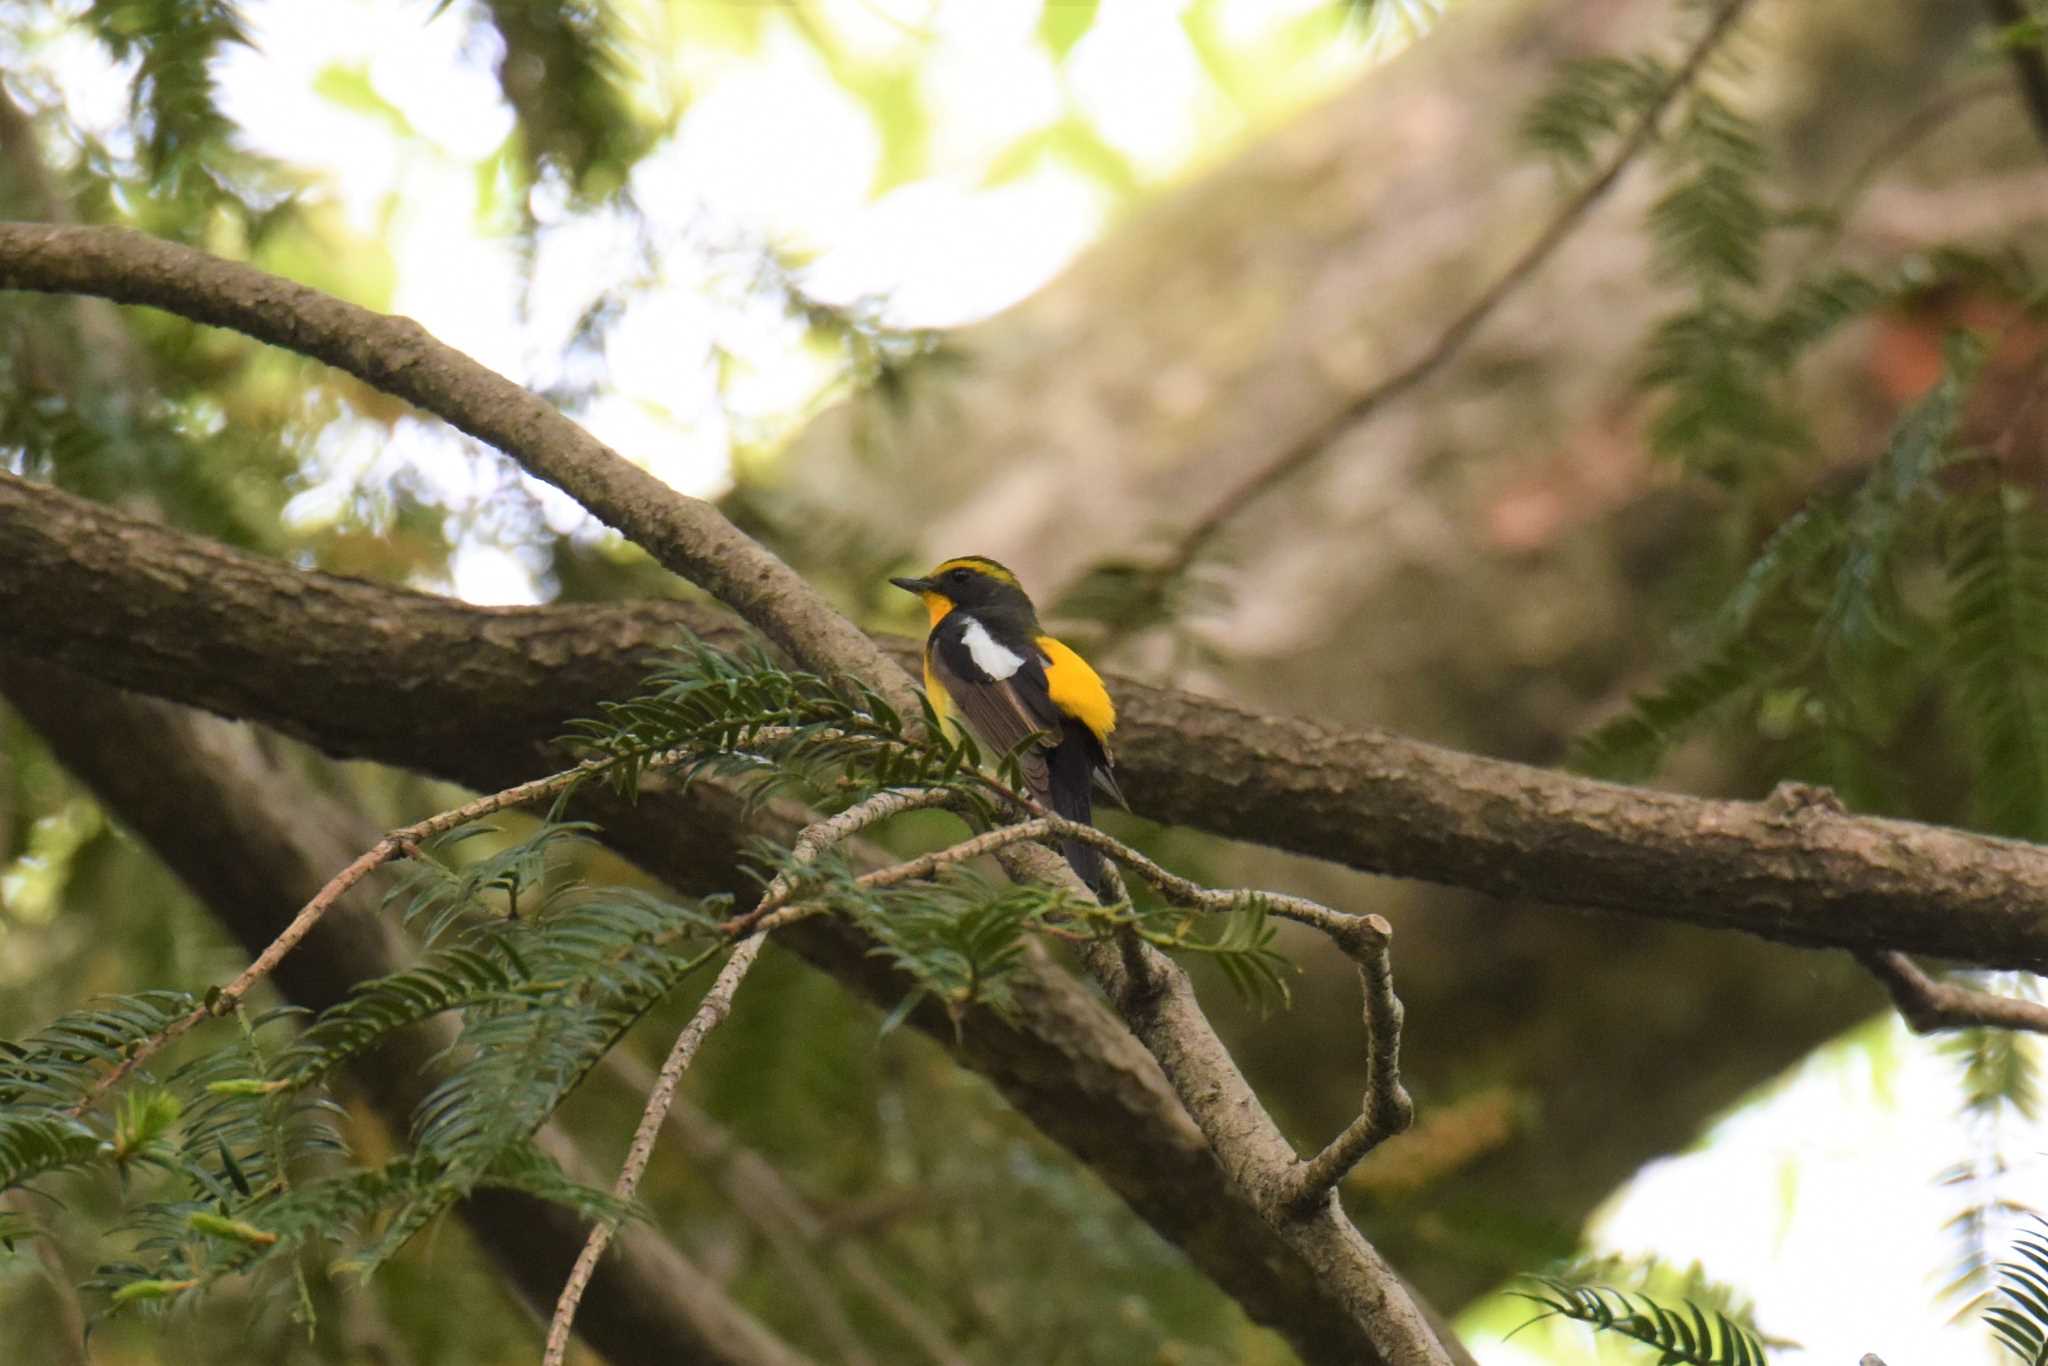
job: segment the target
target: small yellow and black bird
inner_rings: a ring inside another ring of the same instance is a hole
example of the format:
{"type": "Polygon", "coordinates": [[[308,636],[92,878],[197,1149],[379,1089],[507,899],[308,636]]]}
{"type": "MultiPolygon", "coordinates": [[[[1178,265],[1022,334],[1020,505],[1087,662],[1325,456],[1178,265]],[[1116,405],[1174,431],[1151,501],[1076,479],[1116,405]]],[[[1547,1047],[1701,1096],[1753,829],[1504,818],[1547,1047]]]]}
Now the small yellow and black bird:
{"type": "MultiPolygon", "coordinates": [[[[1041,629],[1033,605],[1011,570],[983,556],[947,559],[922,578],[892,577],[891,584],[921,596],[931,620],[924,652],[926,690],[936,715],[951,729],[963,722],[985,746],[1001,756],[1038,733],[1040,742],[1020,753],[1020,767],[1031,797],[1064,818],[1087,823],[1092,817],[1091,785],[1099,785],[1120,805],[1127,805],[1114,780],[1109,738],[1117,723],[1114,705],[1100,677],[1083,658],[1041,629]]],[[[1104,857],[1089,845],[1062,840],[1062,852],[1076,873],[1100,896],[1106,894],[1104,857]]]]}

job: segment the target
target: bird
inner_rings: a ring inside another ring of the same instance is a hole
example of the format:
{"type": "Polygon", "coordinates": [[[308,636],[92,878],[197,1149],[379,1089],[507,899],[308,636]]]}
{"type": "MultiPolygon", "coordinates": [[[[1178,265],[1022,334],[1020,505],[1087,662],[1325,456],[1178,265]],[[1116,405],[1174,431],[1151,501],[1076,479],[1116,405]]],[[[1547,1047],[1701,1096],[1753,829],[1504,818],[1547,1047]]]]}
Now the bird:
{"type": "MultiPolygon", "coordinates": [[[[1110,738],[1116,726],[1116,708],[1100,676],[1077,652],[1042,629],[1032,602],[1012,571],[987,556],[971,555],[944,560],[923,577],[891,577],[892,585],[919,596],[928,610],[930,626],[924,649],[924,680],[934,714],[955,733],[962,722],[987,748],[1006,755],[1036,734],[1038,742],[1018,752],[1020,771],[1032,799],[1068,820],[1092,823],[1092,788],[1098,786],[1120,806],[1129,807],[1115,780],[1110,738]]],[[[1103,900],[1111,892],[1104,855],[1092,846],[1071,839],[1061,841],[1061,851],[1074,872],[1103,900]]]]}

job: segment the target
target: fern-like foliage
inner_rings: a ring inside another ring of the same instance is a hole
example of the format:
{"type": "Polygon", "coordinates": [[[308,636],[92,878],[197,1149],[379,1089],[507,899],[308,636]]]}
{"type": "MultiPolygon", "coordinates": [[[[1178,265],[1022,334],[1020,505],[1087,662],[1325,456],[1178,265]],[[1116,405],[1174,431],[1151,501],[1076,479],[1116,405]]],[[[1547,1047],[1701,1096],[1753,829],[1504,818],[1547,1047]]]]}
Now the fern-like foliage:
{"type": "Polygon", "coordinates": [[[1554,1317],[1585,1324],[1596,1332],[1628,1339],[1655,1350],[1659,1366],[1761,1366],[1769,1360],[1764,1345],[1752,1332],[1723,1313],[1685,1301],[1682,1309],[1672,1308],[1646,1293],[1578,1283],[1562,1278],[1538,1275],[1527,1278],[1537,1288],[1509,1292],[1542,1307],[1531,1323],[1554,1317]]]}
{"type": "Polygon", "coordinates": [[[1673,77],[1666,63],[1650,54],[1631,57],[1604,55],[1565,62],[1542,94],[1525,110],[1518,129],[1525,144],[1556,161],[1565,172],[1581,172],[1590,167],[1601,144],[1620,131],[1624,124],[1651,109],[1673,77]]]}
{"type": "MultiPolygon", "coordinates": [[[[0,1106],[62,1110],[82,1100],[103,1071],[117,1065],[133,1047],[191,1011],[197,1001],[186,992],[150,991],[128,996],[103,998],[89,1007],[67,1013],[34,1034],[17,1041],[0,1041],[0,1106]]],[[[10,1183],[4,1171],[0,1170],[0,1188],[10,1183]]]]}
{"type": "MultiPolygon", "coordinates": [[[[687,751],[689,759],[667,770],[687,781],[702,774],[735,778],[754,804],[788,792],[829,809],[895,787],[944,788],[983,817],[994,818],[998,794],[979,775],[982,757],[970,737],[949,735],[925,705],[923,740],[913,739],[903,719],[883,698],[854,680],[830,680],[802,671],[783,669],[756,646],[726,654],[692,638],[670,654],[637,699],[603,705],[601,718],[576,725],[573,738],[585,754],[610,762],[610,775],[623,791],[633,791],[648,758],[671,751],[687,751]]],[[[998,779],[1013,791],[1022,789],[1014,756],[997,756],[998,779]]]]}
{"type": "Polygon", "coordinates": [[[1983,1318],[1990,1326],[1997,1341],[2028,1366],[2048,1366],[2048,1235],[2044,1235],[2042,1222],[2036,1215],[2036,1228],[2015,1238],[2010,1251],[2013,1259],[1998,1263],[1996,1301],[1983,1309],[1983,1318]]]}
{"type": "Polygon", "coordinates": [[[222,161],[231,148],[234,126],[219,107],[213,68],[226,47],[250,42],[237,6],[228,0],[94,0],[84,15],[85,22],[117,60],[136,63],[131,105],[138,125],[144,132],[140,156],[153,188],[171,199],[191,198],[241,207],[219,182],[222,161]]]}
{"type": "Polygon", "coordinates": [[[106,1140],[96,1128],[59,1111],[23,1107],[0,1113],[0,1175],[4,1175],[4,1186],[12,1187],[53,1172],[86,1167],[101,1160],[106,1140]]]}
{"type": "Polygon", "coordinates": [[[801,865],[773,846],[762,846],[756,855],[765,872],[784,877],[795,889],[792,900],[821,903],[862,928],[876,942],[872,952],[915,980],[918,994],[930,997],[956,1019],[970,1005],[1004,1013],[1011,1007],[1010,977],[1025,960],[1026,936],[1047,932],[1064,938],[1102,939],[1129,932],[1162,949],[1198,955],[1214,962],[1245,1000],[1265,1006],[1286,1002],[1293,964],[1273,946],[1274,929],[1257,905],[1226,915],[1199,913],[1150,901],[1103,906],[1089,898],[1074,898],[1049,887],[992,882],[959,865],[948,866],[928,881],[879,888],[861,885],[857,870],[832,852],[801,865]]]}
{"type": "Polygon", "coordinates": [[[560,5],[531,3],[527,0],[486,0],[480,13],[506,51],[497,64],[502,92],[517,115],[530,176],[537,180],[545,171],[554,170],[571,188],[594,197],[615,190],[652,140],[636,113],[629,91],[633,74],[620,19],[606,0],[560,5]]]}
{"type": "MultiPolygon", "coordinates": [[[[1855,777],[1863,746],[1881,744],[1946,639],[1980,656],[1997,624],[1995,594],[2014,585],[2010,576],[1984,577],[1984,546],[1963,542],[1960,564],[1978,566],[1960,580],[1969,590],[1967,612],[1934,617],[1909,611],[1898,588],[1904,570],[1939,549],[1934,512],[1949,499],[1939,479],[1959,455],[1956,439],[1962,408],[1979,365],[1979,347],[1960,337],[1948,348],[1948,367],[1941,381],[1900,419],[1879,459],[1853,489],[1817,495],[1772,534],[1701,629],[1696,659],[1657,687],[1634,696],[1627,711],[1582,739],[1574,752],[1576,765],[1610,777],[1640,778],[1653,770],[1673,744],[1738,704],[1779,713],[1775,726],[1821,756],[1819,775],[1861,796],[1855,777]]],[[[1988,704],[2012,679],[1980,677],[1975,689],[1988,704]]]]}
{"type": "MultiPolygon", "coordinates": [[[[107,1108],[81,1103],[134,1046],[192,1010],[192,998],[170,992],[103,1002],[0,1050],[0,1188],[103,1172],[129,1185],[132,1246],[92,1282],[111,1306],[170,1308],[228,1276],[291,1279],[306,1313],[305,1268],[318,1261],[366,1274],[383,1264],[453,1203],[482,1188],[513,1188],[599,1218],[625,1218],[633,1211],[567,1177],[533,1142],[535,1133],[636,1021],[729,947],[734,909],[727,898],[677,902],[631,890],[590,886],[570,875],[583,827],[549,819],[524,838],[479,852],[483,828],[459,830],[417,851],[386,904],[422,936],[419,963],[359,987],[323,1012],[234,1013],[229,1036],[160,1079],[142,1074],[107,1108]],[[432,1085],[415,1109],[405,1156],[369,1163],[345,1149],[324,1087],[330,1075],[405,1030],[443,1028],[432,1085]]],[[[727,657],[693,641],[666,663],[645,696],[607,708],[604,719],[581,728],[587,751],[630,780],[656,755],[680,750],[682,779],[726,773],[761,792],[794,789],[819,802],[857,801],[905,785],[940,789],[970,822],[1007,817],[1005,782],[1016,784],[1015,755],[991,778],[970,741],[916,737],[880,699],[862,689],[779,667],[757,650],[727,657]]],[[[866,877],[834,848],[799,859],[791,849],[763,842],[753,857],[760,880],[785,884],[790,902],[861,925],[881,955],[954,1016],[972,1006],[1003,1010],[1031,934],[1091,939],[1132,933],[1160,947],[1212,957],[1249,996],[1284,999],[1287,967],[1257,906],[1217,917],[1148,902],[1104,906],[1047,888],[991,883],[955,861],[920,879],[866,877]]]]}
{"type": "Polygon", "coordinates": [[[595,829],[587,823],[550,820],[529,838],[453,868],[440,856],[452,853],[466,842],[499,833],[495,827],[475,823],[429,842],[423,851],[435,857],[408,860],[399,866],[398,880],[384,902],[387,908],[398,904],[402,922],[420,932],[428,943],[435,943],[467,913],[473,914],[502,897],[502,917],[518,918],[522,902],[547,893],[556,855],[567,845],[595,829]]]}
{"type": "MultiPolygon", "coordinates": [[[[1965,1200],[1944,1226],[1955,1251],[1940,1298],[1957,1303],[1959,1316],[1981,1306],[1990,1297],[1998,1247],[2035,1211],[2012,1196],[2008,1176],[2014,1164],[2006,1146],[2015,1122],[2028,1123],[2039,1113],[2042,1090],[2038,1049],[2034,1037],[2015,1031],[1978,1028],[1958,1031],[1942,1040],[1940,1050],[1955,1066],[1961,1095],[1960,1120],[1973,1151],[1938,1175],[1938,1184],[1959,1192],[1965,1200]]],[[[2031,980],[2019,974],[1994,974],[1977,984],[1983,989],[2011,995],[2033,995],[2031,980]]]]}
{"type": "MultiPolygon", "coordinates": [[[[1188,556],[1182,551],[1153,564],[1115,555],[1091,565],[1052,604],[1047,614],[1067,624],[1062,635],[1090,654],[1104,654],[1119,643],[1155,630],[1174,628],[1190,618],[1226,607],[1230,597],[1219,561],[1209,556],[1188,556]]],[[[1197,638],[1183,631],[1172,636],[1179,665],[1214,656],[1197,638]]]]}
{"type": "MultiPolygon", "coordinates": [[[[116,1303],[168,1301],[227,1276],[296,1268],[299,1253],[315,1246],[347,1245],[338,1264],[368,1274],[454,1202],[482,1188],[510,1187],[607,1217],[628,1213],[608,1196],[570,1180],[531,1144],[531,1136],[632,1024],[719,950],[705,938],[730,909],[724,902],[672,903],[639,893],[560,882],[535,900],[521,919],[483,917],[475,903],[498,879],[470,879],[466,921],[415,968],[364,984],[277,1047],[263,1042],[285,1016],[250,1023],[237,1043],[214,1050],[168,1079],[174,1093],[191,1097],[162,1166],[182,1178],[178,1194],[139,1207],[135,1258],[103,1269],[96,1284],[116,1303]],[[407,1157],[368,1167],[352,1167],[328,1120],[331,1107],[317,1087],[329,1074],[394,1033],[442,1016],[459,1023],[440,1081],[418,1106],[407,1157]]],[[[534,865],[563,833],[545,826],[526,842],[480,861],[492,869],[534,865]]]]}
{"type": "Polygon", "coordinates": [[[1955,501],[1949,516],[1949,641],[1957,704],[1976,778],[1973,784],[1975,824],[1992,832],[2038,841],[2048,838],[2048,517],[2031,491],[2002,485],[1955,501]]]}

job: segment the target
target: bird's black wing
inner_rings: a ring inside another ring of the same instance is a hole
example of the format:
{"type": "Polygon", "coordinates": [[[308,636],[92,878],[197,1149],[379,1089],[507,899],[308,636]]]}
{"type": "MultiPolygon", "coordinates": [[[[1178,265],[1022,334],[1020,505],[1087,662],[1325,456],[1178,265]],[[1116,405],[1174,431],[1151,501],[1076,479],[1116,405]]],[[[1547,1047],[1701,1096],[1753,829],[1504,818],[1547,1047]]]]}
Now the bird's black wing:
{"type": "MultiPolygon", "coordinates": [[[[1066,717],[1052,698],[1047,659],[1033,639],[1012,646],[988,636],[985,628],[956,611],[935,628],[927,644],[927,663],[932,679],[943,688],[964,721],[984,743],[1000,753],[1016,753],[1027,791],[1035,801],[1071,821],[1092,822],[1091,781],[1103,781],[1118,798],[1105,745],[1086,723],[1066,717]],[[984,660],[1005,672],[1003,677],[992,675],[984,660]],[[1036,745],[1023,744],[1034,735],[1041,737],[1036,745]]],[[[1115,891],[1103,854],[1079,840],[1061,839],[1059,847],[1072,868],[1100,899],[1105,900],[1115,891]]]]}
{"type": "Polygon", "coordinates": [[[1051,786],[1047,757],[1066,732],[1061,714],[1052,701],[1044,660],[1029,643],[1009,651],[1023,659],[1006,678],[996,678],[978,663],[963,636],[972,621],[943,621],[928,641],[928,665],[974,735],[998,757],[1014,750],[1033,734],[1043,734],[1042,745],[1027,748],[1019,754],[1021,772],[1033,798],[1046,803],[1051,786]]]}

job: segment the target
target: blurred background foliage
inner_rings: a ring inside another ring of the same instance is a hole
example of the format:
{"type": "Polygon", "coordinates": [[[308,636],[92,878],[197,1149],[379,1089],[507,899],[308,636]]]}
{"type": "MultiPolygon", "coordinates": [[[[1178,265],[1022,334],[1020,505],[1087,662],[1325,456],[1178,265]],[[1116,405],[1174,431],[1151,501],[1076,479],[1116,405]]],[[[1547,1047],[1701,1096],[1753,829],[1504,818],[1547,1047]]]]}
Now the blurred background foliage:
{"type": "MultiPolygon", "coordinates": [[[[1191,564],[1174,563],[1174,538],[1255,468],[1423,347],[1616,147],[1702,23],[1698,6],[1482,0],[1075,2],[348,0],[309,14],[287,0],[0,3],[0,214],[139,227],[398,312],[552,398],[629,456],[724,508],[867,622],[914,630],[884,577],[946,553],[995,554],[1128,671],[1342,724],[1381,724],[1473,750],[1748,796],[1787,776],[1831,783],[1853,806],[2038,838],[2048,829],[2048,523],[2043,520],[2042,146],[2009,75],[2041,33],[1968,6],[1758,2],[1615,194],[1437,377],[1248,508],[1191,564]]],[[[1420,1127],[1359,1169],[1351,1204],[1408,1273],[1484,1339],[1529,1314],[1490,1289],[1589,1250],[1631,1254],[1585,1275],[1716,1305],[1829,1355],[1958,1360],[1993,1350],[1966,1314],[2040,1187],[2032,1042],[1973,1032],[1934,1048],[1906,1039],[1847,965],[1710,936],[1480,902],[1121,820],[1112,827],[1190,876],[1284,887],[1396,919],[1420,1127]]],[[[690,1080],[691,1159],[656,1163],[650,1195],[664,1228],[789,1340],[827,1359],[900,1357],[900,1329],[824,1245],[846,1245],[976,1361],[1265,1361],[1289,1357],[970,1075],[791,960],[772,960],[690,1080]],[[827,1232],[808,1250],[761,1222],[753,1154],[827,1232]],[[818,1262],[822,1299],[791,1295],[792,1260],[818,1262]]],[[[92,300],[0,298],[0,456],[10,470],[291,563],[496,602],[688,593],[554,492],[377,393],[239,337],[92,300]]],[[[98,992],[223,981],[241,953],[11,715],[0,715],[0,1036],[21,1035],[98,992]]],[[[361,1290],[318,1289],[313,1336],[268,1300],[221,1295],[167,1323],[119,1315],[94,1329],[94,1361],[211,1359],[228,1343],[271,1360],[487,1362],[532,1350],[517,1311],[457,1228],[436,1226],[361,1290]]],[[[1291,1133],[1328,1132],[1354,1103],[1355,999],[1342,967],[1300,942],[1294,1009],[1268,1016],[1208,981],[1217,1018],[1291,1133]]],[[[66,1281],[120,1253],[116,1190],[81,1182],[13,1209],[58,1233],[0,1254],[0,1345],[59,1361],[66,1281]]],[[[564,1114],[601,1155],[631,1126],[637,1079],[689,1006],[669,1004],[564,1114]]],[[[385,827],[449,803],[448,788],[264,743],[385,827]]],[[[1586,1340],[1547,1325],[1488,1353],[1583,1357],[1586,1340]]],[[[348,1137],[373,1153],[392,1141],[352,1106],[348,1137]]]]}

